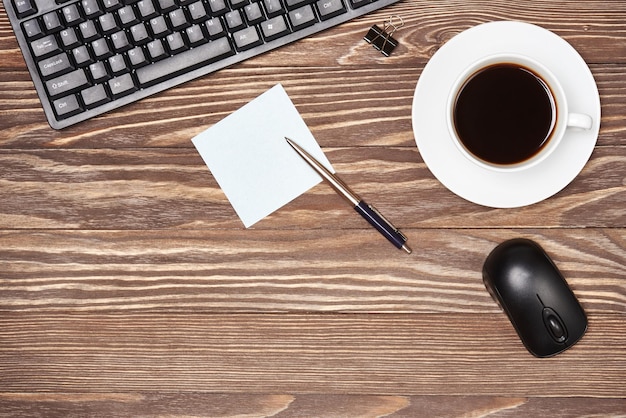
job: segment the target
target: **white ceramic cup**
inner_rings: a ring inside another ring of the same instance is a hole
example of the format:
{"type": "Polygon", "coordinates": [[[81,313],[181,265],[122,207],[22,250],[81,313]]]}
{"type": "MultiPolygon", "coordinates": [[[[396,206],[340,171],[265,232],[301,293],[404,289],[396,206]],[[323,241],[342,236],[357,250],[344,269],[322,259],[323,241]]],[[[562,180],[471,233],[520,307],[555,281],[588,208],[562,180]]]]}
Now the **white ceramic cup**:
{"type": "Polygon", "coordinates": [[[450,91],[447,103],[447,124],[453,141],[464,156],[474,163],[484,168],[495,171],[506,172],[525,170],[545,160],[558,146],[568,129],[590,130],[593,125],[593,120],[590,115],[579,113],[570,113],[566,95],[560,83],[551,71],[538,62],[526,56],[515,54],[498,54],[488,56],[478,60],[466,68],[461,75],[457,78],[450,91]],[[552,98],[552,127],[544,144],[537,153],[522,161],[510,164],[498,164],[484,160],[472,153],[459,138],[454,120],[455,108],[458,96],[461,90],[472,77],[484,69],[500,64],[505,64],[517,66],[529,70],[547,86],[552,98]]]}

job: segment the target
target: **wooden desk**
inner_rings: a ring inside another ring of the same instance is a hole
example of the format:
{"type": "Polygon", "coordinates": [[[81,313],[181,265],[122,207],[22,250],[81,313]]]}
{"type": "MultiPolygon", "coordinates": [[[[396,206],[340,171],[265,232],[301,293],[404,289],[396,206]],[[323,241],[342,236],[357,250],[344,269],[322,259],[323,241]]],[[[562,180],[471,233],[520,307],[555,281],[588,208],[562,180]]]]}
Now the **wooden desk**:
{"type": "Polygon", "coordinates": [[[561,416],[626,414],[626,1],[536,1],[530,2],[405,0],[401,3],[311,38],[62,131],[53,131],[47,124],[3,8],[0,21],[0,416],[362,416],[561,416]],[[517,209],[496,210],[466,202],[443,187],[427,169],[415,145],[410,118],[414,88],[426,62],[446,41],[467,28],[492,20],[519,20],[541,25],[568,40],[588,62],[602,94],[602,128],[595,152],[579,176],[563,191],[541,203],[517,209]],[[281,82],[341,176],[404,229],[415,251],[410,257],[388,244],[323,183],[246,231],[189,140],[277,83],[281,82]],[[537,240],[552,255],[589,315],[589,331],[576,347],[551,359],[535,359],[522,346],[511,325],[482,285],[481,266],[488,252],[502,240],[521,236],[537,240]],[[393,14],[402,15],[407,25],[396,34],[401,45],[386,59],[361,39],[369,27],[393,14]]]}

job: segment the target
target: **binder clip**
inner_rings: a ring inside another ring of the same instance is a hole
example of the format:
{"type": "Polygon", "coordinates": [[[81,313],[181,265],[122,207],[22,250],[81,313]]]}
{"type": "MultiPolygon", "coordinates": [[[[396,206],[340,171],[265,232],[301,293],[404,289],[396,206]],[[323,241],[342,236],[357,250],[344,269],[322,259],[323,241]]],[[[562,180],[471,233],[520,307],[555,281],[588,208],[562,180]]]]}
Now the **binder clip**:
{"type": "Polygon", "coordinates": [[[381,52],[384,56],[389,56],[393,50],[398,44],[397,40],[392,37],[395,31],[404,25],[403,19],[398,16],[391,16],[388,21],[385,22],[383,29],[376,25],[373,25],[363,39],[371,44],[375,48],[381,52]]]}

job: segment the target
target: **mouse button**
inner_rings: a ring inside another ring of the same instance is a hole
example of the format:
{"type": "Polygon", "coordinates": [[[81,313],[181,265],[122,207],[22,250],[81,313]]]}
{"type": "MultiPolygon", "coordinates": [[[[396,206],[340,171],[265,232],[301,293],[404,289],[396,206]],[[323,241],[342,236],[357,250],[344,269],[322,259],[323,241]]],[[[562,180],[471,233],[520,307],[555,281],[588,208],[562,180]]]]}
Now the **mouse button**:
{"type": "Polygon", "coordinates": [[[560,343],[564,343],[567,339],[568,335],[565,325],[558,314],[552,309],[547,307],[542,310],[543,321],[550,335],[555,342],[560,343]]]}

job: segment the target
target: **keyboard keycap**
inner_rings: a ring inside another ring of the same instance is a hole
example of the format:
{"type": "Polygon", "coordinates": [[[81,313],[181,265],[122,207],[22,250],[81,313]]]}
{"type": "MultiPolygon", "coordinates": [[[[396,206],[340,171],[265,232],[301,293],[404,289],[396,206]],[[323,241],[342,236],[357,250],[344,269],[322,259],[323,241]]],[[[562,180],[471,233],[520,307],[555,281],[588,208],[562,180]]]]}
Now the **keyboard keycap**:
{"type": "Polygon", "coordinates": [[[31,19],[31,20],[24,22],[22,25],[26,37],[30,39],[34,39],[43,36],[44,34],[41,28],[37,19],[31,19]]]}
{"type": "Polygon", "coordinates": [[[290,33],[287,25],[283,16],[277,16],[269,20],[265,21],[260,24],[261,29],[266,40],[270,41],[284,35],[290,33]]]}
{"type": "Polygon", "coordinates": [[[80,112],[82,110],[75,94],[71,95],[58,99],[53,102],[53,106],[56,114],[60,119],[66,118],[80,112]]]}
{"type": "Polygon", "coordinates": [[[38,64],[43,78],[49,78],[56,75],[73,69],[72,65],[66,53],[64,52],[38,62],[38,64]]]}
{"type": "Polygon", "coordinates": [[[86,89],[81,92],[81,95],[83,102],[87,108],[92,108],[105,103],[111,100],[108,96],[104,87],[101,83],[97,85],[93,86],[86,89]]]}
{"type": "Polygon", "coordinates": [[[14,4],[17,15],[20,19],[31,15],[37,13],[36,5],[34,0],[14,0],[14,4]]]}
{"type": "Polygon", "coordinates": [[[45,14],[42,18],[43,23],[45,29],[47,33],[52,33],[60,31],[63,27],[60,20],[59,15],[55,12],[45,14]]]}
{"type": "Polygon", "coordinates": [[[137,90],[136,86],[131,75],[129,74],[123,74],[108,81],[109,88],[114,98],[118,98],[129,94],[137,90]]]}
{"type": "Polygon", "coordinates": [[[131,66],[136,68],[148,64],[148,60],[146,58],[144,51],[141,47],[135,47],[127,52],[131,66]]]}
{"type": "Polygon", "coordinates": [[[129,5],[127,5],[117,11],[117,15],[122,26],[124,27],[128,27],[139,22],[136,16],[133,8],[129,5]]]}
{"type": "Polygon", "coordinates": [[[66,24],[72,26],[84,21],[80,13],[76,4],[72,4],[62,8],[62,13],[64,20],[66,24]]]}
{"type": "Polygon", "coordinates": [[[188,6],[188,8],[191,19],[192,22],[197,23],[208,19],[208,15],[206,9],[201,1],[197,1],[188,6]]]}
{"type": "Polygon", "coordinates": [[[306,5],[292,11],[288,14],[294,29],[299,30],[312,25],[316,22],[316,17],[314,11],[310,5],[306,5]]]}
{"type": "Polygon", "coordinates": [[[239,31],[233,34],[233,40],[234,40],[238,50],[242,51],[249,49],[253,47],[261,44],[262,42],[256,28],[252,26],[239,31]]]}
{"type": "Polygon", "coordinates": [[[94,18],[98,16],[103,13],[97,1],[98,0],[82,0],[81,3],[84,15],[89,19],[94,18]]]}
{"type": "Polygon", "coordinates": [[[164,79],[170,78],[185,71],[206,63],[212,62],[220,57],[235,54],[226,36],[210,42],[160,61],[138,69],[136,73],[141,86],[148,86],[164,79]]]}
{"type": "Polygon", "coordinates": [[[46,87],[48,92],[51,97],[55,97],[77,91],[89,84],[84,69],[79,69],[50,80],[46,82],[46,87]]]}
{"type": "Polygon", "coordinates": [[[46,56],[51,55],[55,53],[61,52],[61,51],[54,35],[49,35],[42,38],[31,42],[31,47],[35,56],[35,57],[42,58],[46,56]]]}
{"type": "Polygon", "coordinates": [[[268,17],[274,17],[280,14],[284,13],[284,9],[280,0],[263,0],[268,17]]]}
{"type": "Polygon", "coordinates": [[[321,20],[326,20],[346,12],[347,10],[344,5],[342,0],[318,0],[316,5],[319,12],[321,20]]]}

